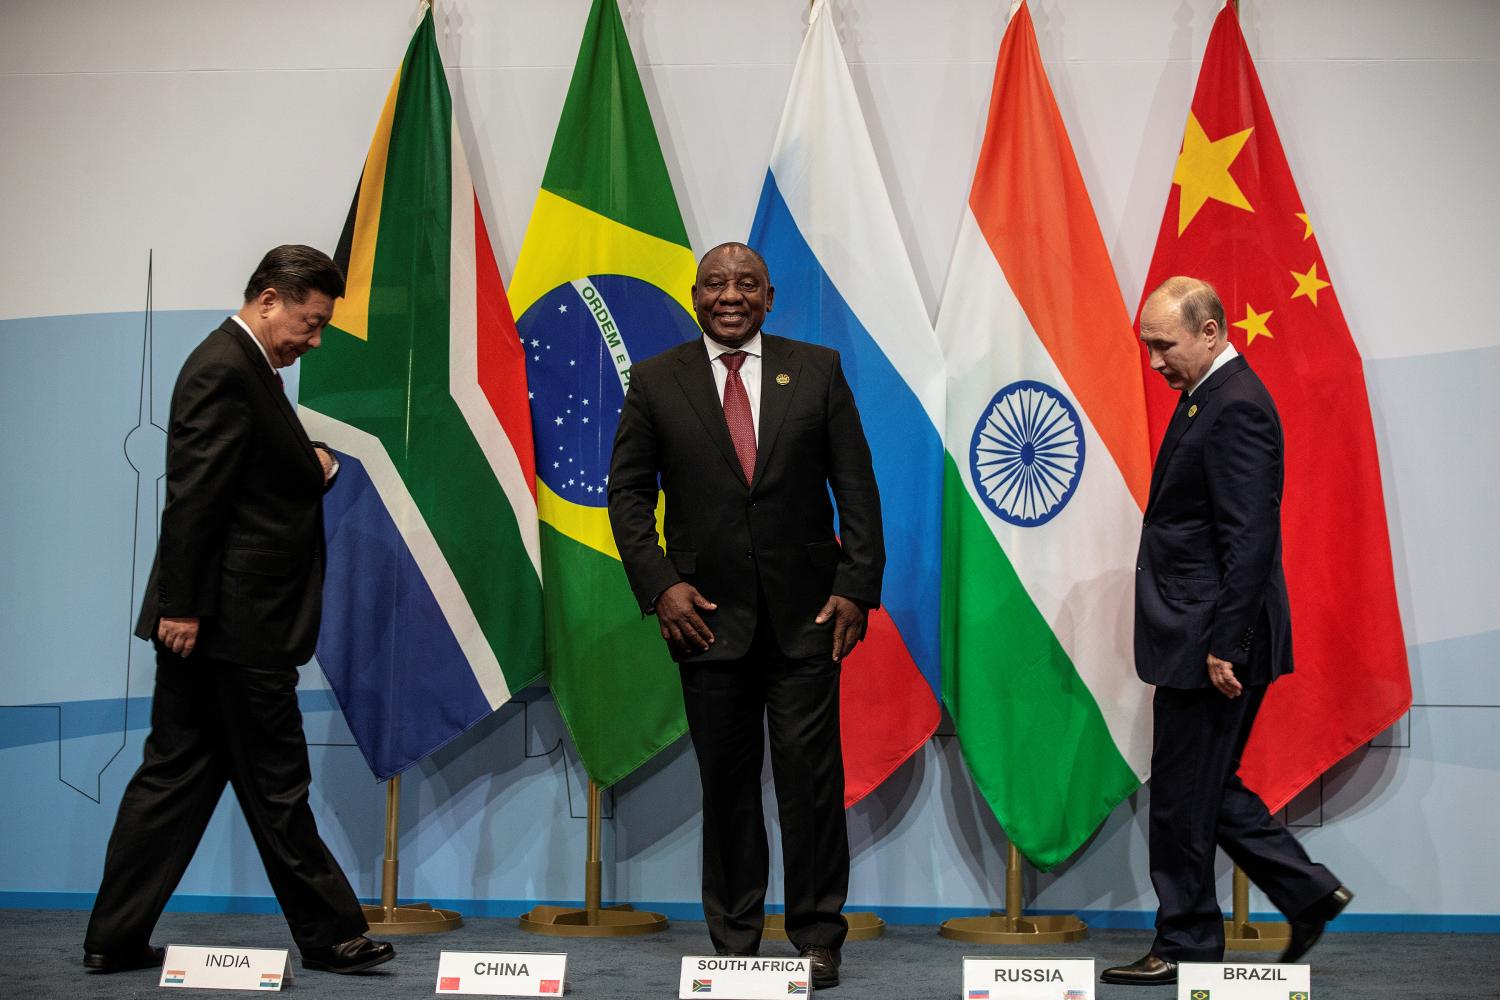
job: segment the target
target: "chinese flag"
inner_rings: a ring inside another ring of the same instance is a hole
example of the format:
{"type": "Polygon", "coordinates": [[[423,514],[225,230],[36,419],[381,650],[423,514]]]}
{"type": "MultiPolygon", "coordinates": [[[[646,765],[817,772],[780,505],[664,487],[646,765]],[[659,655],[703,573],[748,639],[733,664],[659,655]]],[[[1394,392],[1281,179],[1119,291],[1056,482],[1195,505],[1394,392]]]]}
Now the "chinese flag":
{"type": "MultiPolygon", "coordinates": [[[[1378,459],[1362,364],[1340,308],[1336,286],[1318,246],[1314,225],[1297,191],[1233,7],[1227,3],[1216,19],[1205,54],[1145,289],[1147,295],[1169,276],[1187,275],[1208,280],[1218,289],[1226,309],[1230,339],[1269,388],[1278,406],[1285,431],[1286,478],[1282,511],[1284,562],[1291,602],[1295,671],[1271,686],[1244,755],[1240,777],[1275,811],[1350,752],[1396,721],[1411,705],[1410,679],[1396,596],[1378,459]]],[[[1142,352],[1153,450],[1157,448],[1178,396],[1146,364],[1142,352]]]]}

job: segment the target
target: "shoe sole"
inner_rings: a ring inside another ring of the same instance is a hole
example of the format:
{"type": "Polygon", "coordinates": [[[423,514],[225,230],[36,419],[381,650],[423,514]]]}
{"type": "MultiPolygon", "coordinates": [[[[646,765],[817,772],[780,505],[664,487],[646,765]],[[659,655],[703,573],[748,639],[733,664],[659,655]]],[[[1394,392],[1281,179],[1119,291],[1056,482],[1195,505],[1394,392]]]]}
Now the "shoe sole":
{"type": "Polygon", "coordinates": [[[1101,974],[1101,982],[1112,985],[1155,986],[1176,985],[1178,980],[1175,976],[1169,979],[1148,979],[1109,977],[1101,974]]]}
{"type": "Polygon", "coordinates": [[[120,963],[115,962],[103,957],[86,956],[82,963],[85,969],[90,972],[100,974],[109,974],[155,968],[160,968],[163,963],[163,957],[139,961],[120,963]]]}
{"type": "Polygon", "coordinates": [[[338,974],[350,974],[366,971],[391,960],[395,957],[394,954],[385,954],[354,965],[337,967],[317,961],[302,960],[302,965],[305,970],[323,971],[338,974]]]}

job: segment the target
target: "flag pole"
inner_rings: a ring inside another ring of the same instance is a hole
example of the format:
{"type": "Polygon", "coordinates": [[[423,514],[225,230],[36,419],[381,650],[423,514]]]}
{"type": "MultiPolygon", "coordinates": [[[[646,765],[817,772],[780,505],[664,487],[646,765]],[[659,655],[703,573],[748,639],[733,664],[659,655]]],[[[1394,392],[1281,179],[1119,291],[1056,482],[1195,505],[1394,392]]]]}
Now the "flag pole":
{"type": "Polygon", "coordinates": [[[363,910],[371,932],[381,936],[429,934],[455,930],[462,926],[462,917],[457,911],[437,908],[427,903],[397,904],[397,892],[399,866],[398,852],[399,803],[401,776],[397,773],[387,783],[384,859],[382,869],[381,903],[377,905],[364,904],[363,910]]]}
{"type": "Polygon", "coordinates": [[[1019,851],[1013,843],[1008,848],[1005,884],[1006,909],[1003,915],[995,913],[982,917],[957,917],[944,921],[939,928],[940,936],[965,942],[997,945],[1034,945],[1072,942],[1087,938],[1087,924],[1073,915],[1025,916],[1023,908],[1022,859],[1019,851]]]}
{"type": "Polygon", "coordinates": [[[1233,871],[1232,896],[1232,917],[1224,922],[1225,947],[1230,950],[1254,952],[1283,951],[1290,940],[1290,925],[1285,922],[1254,922],[1249,919],[1249,881],[1245,872],[1237,864],[1233,871]]]}
{"type": "Polygon", "coordinates": [[[552,936],[577,937],[622,937],[658,932],[666,929],[669,920],[662,914],[649,911],[636,911],[628,902],[602,907],[602,875],[600,789],[596,782],[589,780],[587,803],[587,837],[585,871],[585,899],[583,908],[537,905],[519,918],[520,927],[529,932],[552,936]]]}

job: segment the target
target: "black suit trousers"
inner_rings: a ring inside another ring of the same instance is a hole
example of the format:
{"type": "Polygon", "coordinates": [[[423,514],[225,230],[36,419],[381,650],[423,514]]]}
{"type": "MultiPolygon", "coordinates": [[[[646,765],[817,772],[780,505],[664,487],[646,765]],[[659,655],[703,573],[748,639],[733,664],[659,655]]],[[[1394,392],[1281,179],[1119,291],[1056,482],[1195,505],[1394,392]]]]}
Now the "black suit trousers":
{"type": "Polygon", "coordinates": [[[362,934],[369,927],[350,884],[321,839],[307,798],[311,774],[296,692],[296,667],[254,667],[195,655],[185,659],[158,647],[151,731],[146,740],[142,765],[127,784],[106,854],[105,869],[85,939],[85,951],[125,955],[148,944],[154,926],[187,867],[227,783],[234,789],[276,896],[300,949],[332,945],[362,934]]]}
{"type": "Polygon", "coordinates": [[[794,946],[841,948],[848,926],[841,912],[847,896],[850,861],[844,806],[844,778],[839,725],[839,665],[829,656],[792,659],[780,651],[763,608],[749,653],[738,660],[680,664],[687,721],[701,772],[703,808],[703,903],[710,936],[718,952],[755,953],[761,941],[769,868],[769,854],[762,803],[761,777],[766,730],[769,735],[785,867],[786,931],[794,946]]]}
{"type": "Polygon", "coordinates": [[[1262,800],[1237,777],[1242,753],[1267,686],[1246,686],[1239,698],[1227,698],[1212,687],[1189,689],[1157,687],[1154,699],[1154,738],[1151,768],[1149,822],[1149,855],[1152,881],[1159,900],[1153,954],[1175,962],[1221,962],[1224,950],[1223,914],[1216,894],[1215,847],[1219,845],[1281,912],[1294,919],[1337,888],[1340,882],[1325,866],[1312,862],[1296,838],[1270,815],[1262,800]]]}

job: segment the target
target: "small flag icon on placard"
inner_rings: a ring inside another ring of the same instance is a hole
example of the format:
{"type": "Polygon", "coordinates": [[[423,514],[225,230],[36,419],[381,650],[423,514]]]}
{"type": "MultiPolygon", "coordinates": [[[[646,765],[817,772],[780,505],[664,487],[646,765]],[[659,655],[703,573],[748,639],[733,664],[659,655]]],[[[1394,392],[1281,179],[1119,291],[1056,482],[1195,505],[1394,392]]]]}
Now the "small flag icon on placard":
{"type": "Polygon", "coordinates": [[[787,995],[808,995],[808,986],[806,981],[789,981],[787,987],[787,995]]]}
{"type": "Polygon", "coordinates": [[[460,987],[460,981],[461,977],[440,977],[438,987],[439,991],[457,991],[460,987]]]}
{"type": "Polygon", "coordinates": [[[539,985],[539,992],[543,994],[561,994],[561,980],[553,979],[542,979],[539,985]]]}
{"type": "Polygon", "coordinates": [[[691,992],[696,993],[708,993],[712,992],[712,980],[693,980],[691,992]]]}

